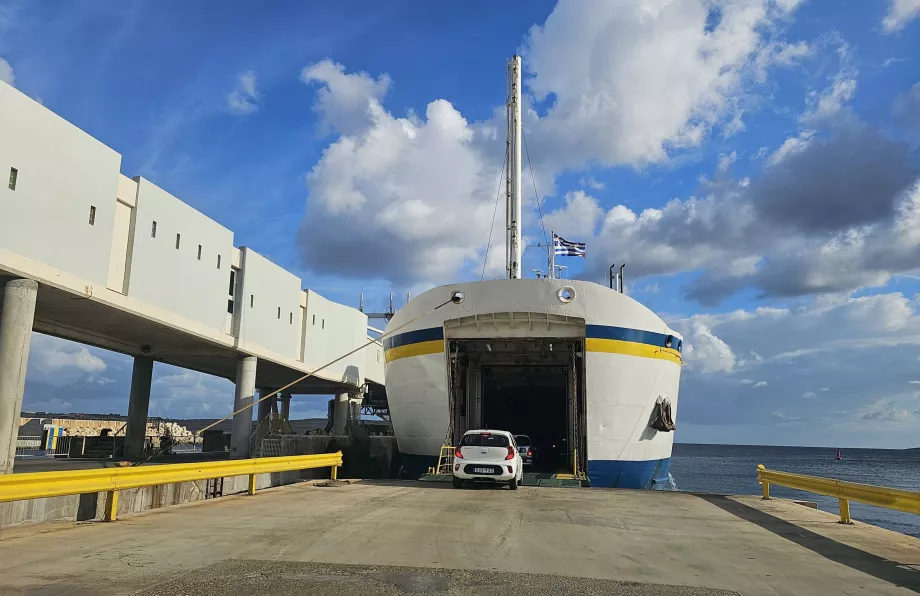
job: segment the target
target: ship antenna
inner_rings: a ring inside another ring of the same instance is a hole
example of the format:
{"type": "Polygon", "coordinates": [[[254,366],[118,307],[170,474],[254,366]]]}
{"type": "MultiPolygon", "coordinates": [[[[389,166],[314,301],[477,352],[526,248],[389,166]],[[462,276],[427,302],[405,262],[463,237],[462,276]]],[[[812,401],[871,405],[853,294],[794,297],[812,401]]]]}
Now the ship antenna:
{"type": "Polygon", "coordinates": [[[508,95],[506,110],[509,158],[507,162],[508,173],[506,177],[507,182],[506,203],[507,252],[508,258],[507,267],[509,279],[520,279],[522,254],[521,235],[521,203],[522,137],[521,106],[521,56],[514,55],[508,65],[508,95]]]}

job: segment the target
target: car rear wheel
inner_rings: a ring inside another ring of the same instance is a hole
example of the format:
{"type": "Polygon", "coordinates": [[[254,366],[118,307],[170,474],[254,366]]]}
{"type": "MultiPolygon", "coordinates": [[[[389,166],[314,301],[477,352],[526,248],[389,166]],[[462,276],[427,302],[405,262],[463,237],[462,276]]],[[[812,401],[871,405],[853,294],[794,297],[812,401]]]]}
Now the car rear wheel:
{"type": "Polygon", "coordinates": [[[455,489],[459,489],[462,488],[463,484],[462,480],[456,477],[452,477],[452,484],[455,489]]]}
{"type": "Polygon", "coordinates": [[[516,477],[514,479],[513,477],[509,483],[509,489],[512,490],[517,490],[518,486],[518,481],[516,477]]]}

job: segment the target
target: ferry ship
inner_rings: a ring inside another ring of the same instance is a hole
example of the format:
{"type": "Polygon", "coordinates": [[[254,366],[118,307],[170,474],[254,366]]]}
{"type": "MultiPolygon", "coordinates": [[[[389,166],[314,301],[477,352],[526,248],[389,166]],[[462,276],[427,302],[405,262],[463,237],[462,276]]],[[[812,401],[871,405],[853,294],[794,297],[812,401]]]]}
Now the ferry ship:
{"type": "MultiPolygon", "coordinates": [[[[623,269],[610,268],[610,284],[556,278],[552,261],[546,276],[521,280],[521,58],[515,55],[508,64],[506,180],[506,279],[451,284],[431,289],[411,300],[391,317],[384,332],[385,374],[390,414],[406,476],[417,477],[436,464],[443,447],[454,446],[466,430],[484,428],[505,430],[529,436],[534,447],[534,471],[576,477],[595,487],[666,489],[671,487],[670,467],[682,357],[682,338],[646,306],[624,294],[623,269]]],[[[555,246],[548,247],[551,260],[555,246]]]]}

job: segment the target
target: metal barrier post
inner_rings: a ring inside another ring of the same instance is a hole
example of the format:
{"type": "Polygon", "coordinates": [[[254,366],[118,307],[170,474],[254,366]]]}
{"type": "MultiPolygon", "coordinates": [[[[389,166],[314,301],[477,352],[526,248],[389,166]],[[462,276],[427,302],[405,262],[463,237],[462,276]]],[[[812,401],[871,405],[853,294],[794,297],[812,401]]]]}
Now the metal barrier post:
{"type": "Polygon", "coordinates": [[[104,521],[115,521],[117,518],[117,510],[119,491],[113,490],[106,493],[105,509],[104,514],[104,521]]]}
{"type": "Polygon", "coordinates": [[[257,474],[249,474],[248,490],[248,494],[252,495],[256,494],[257,482],[257,474]]]}
{"type": "MultiPolygon", "coordinates": [[[[762,490],[762,495],[763,493],[762,500],[770,500],[770,486],[768,482],[761,480],[762,490]]],[[[765,466],[762,464],[758,464],[758,471],[765,470],[765,466]]]]}
{"type": "Polygon", "coordinates": [[[337,472],[338,466],[332,466],[331,471],[331,479],[333,480],[337,480],[337,472]]]}
{"type": "Polygon", "coordinates": [[[844,498],[838,498],[839,501],[840,521],[839,523],[844,524],[852,524],[850,516],[849,504],[849,500],[844,498]]]}

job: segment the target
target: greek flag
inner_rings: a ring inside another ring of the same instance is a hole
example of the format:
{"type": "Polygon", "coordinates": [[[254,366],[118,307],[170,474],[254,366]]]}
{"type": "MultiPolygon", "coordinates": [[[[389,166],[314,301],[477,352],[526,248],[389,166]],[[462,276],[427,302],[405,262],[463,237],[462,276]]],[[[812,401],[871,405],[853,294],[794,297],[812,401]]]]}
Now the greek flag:
{"type": "Polygon", "coordinates": [[[568,241],[553,233],[554,256],[571,256],[586,257],[586,244],[584,243],[574,242],[568,241]]]}

